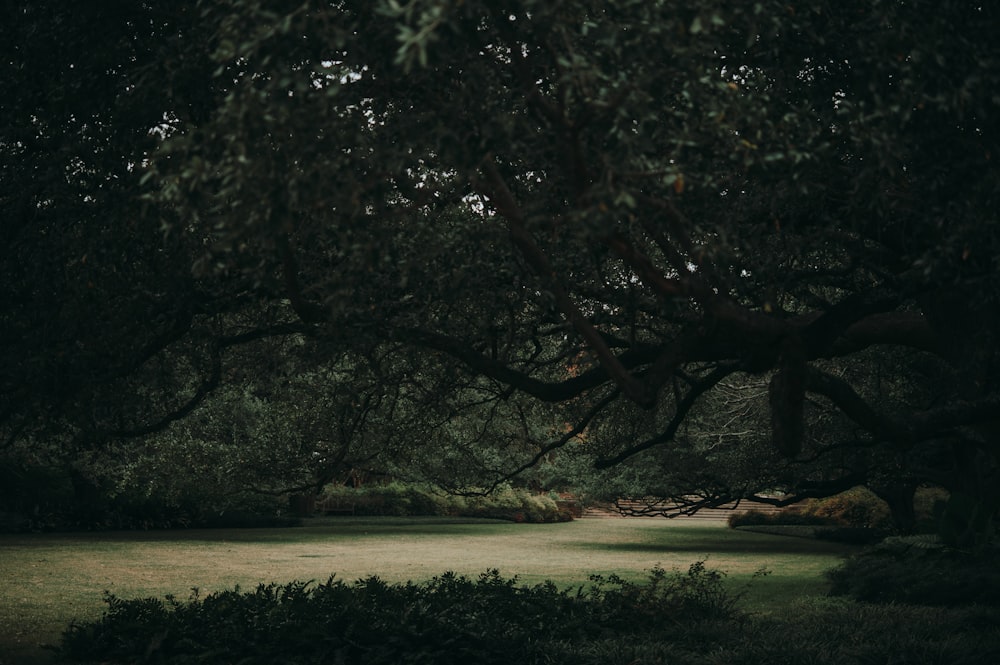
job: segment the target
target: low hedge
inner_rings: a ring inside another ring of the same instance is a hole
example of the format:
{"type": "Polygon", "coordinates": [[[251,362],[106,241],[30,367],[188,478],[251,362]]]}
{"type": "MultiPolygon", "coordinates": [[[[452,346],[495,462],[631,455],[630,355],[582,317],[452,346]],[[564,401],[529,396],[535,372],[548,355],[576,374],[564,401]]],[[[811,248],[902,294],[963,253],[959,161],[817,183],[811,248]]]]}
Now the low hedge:
{"type": "Polygon", "coordinates": [[[758,525],[796,525],[842,527],[856,529],[868,529],[887,530],[891,524],[891,516],[888,506],[879,498],[867,489],[859,487],[822,499],[810,499],[784,511],[773,513],[752,510],[730,516],[729,523],[730,527],[758,525]]]}
{"type": "Polygon", "coordinates": [[[262,585],[247,593],[237,589],[179,602],[175,598],[124,600],[106,593],[107,608],[101,620],[73,625],[64,634],[58,650],[61,663],[122,663],[151,662],[178,664],[213,662],[249,665],[344,663],[389,664],[408,663],[459,664],[560,663],[579,662],[580,647],[612,637],[642,641],[647,634],[669,635],[682,644],[692,639],[684,627],[734,619],[736,598],[723,587],[722,574],[708,569],[699,561],[685,572],[654,569],[647,584],[637,585],[613,576],[592,578],[591,587],[562,591],[550,582],[526,588],[492,570],[474,580],[448,573],[421,584],[387,584],[375,576],[350,584],[333,579],[318,585],[300,582],[262,585]],[[552,656],[569,645],[577,646],[566,659],[552,656]]]}
{"type": "Polygon", "coordinates": [[[124,600],[107,594],[107,609],[100,620],[70,626],[55,654],[59,663],[159,663],[163,665],[214,663],[313,665],[336,663],[457,665],[465,663],[539,665],[727,665],[769,663],[809,663],[813,665],[1000,663],[1000,609],[980,605],[950,608],[894,604],[891,609],[837,598],[803,600],[756,615],[741,612],[719,573],[697,563],[686,572],[654,570],[647,584],[630,584],[612,576],[592,578],[592,586],[562,591],[550,582],[527,588],[490,570],[474,580],[448,573],[425,583],[388,584],[375,577],[348,584],[332,579],[322,584],[263,585],[248,593],[236,589],[180,602],[173,598],[124,600]]]}
{"type": "Polygon", "coordinates": [[[882,603],[902,603],[945,606],[980,604],[1000,607],[1000,550],[992,549],[977,552],[966,552],[943,546],[930,535],[904,538],[891,538],[852,557],[826,574],[831,583],[831,595],[846,596],[860,601],[882,603]]]}
{"type": "Polygon", "coordinates": [[[354,516],[441,516],[486,518],[535,523],[563,522],[573,519],[572,509],[560,503],[556,497],[516,488],[503,488],[492,493],[483,495],[468,495],[450,494],[429,486],[404,483],[391,483],[384,485],[363,486],[358,488],[342,486],[330,486],[314,502],[318,507],[325,501],[352,507],[354,516]]]}

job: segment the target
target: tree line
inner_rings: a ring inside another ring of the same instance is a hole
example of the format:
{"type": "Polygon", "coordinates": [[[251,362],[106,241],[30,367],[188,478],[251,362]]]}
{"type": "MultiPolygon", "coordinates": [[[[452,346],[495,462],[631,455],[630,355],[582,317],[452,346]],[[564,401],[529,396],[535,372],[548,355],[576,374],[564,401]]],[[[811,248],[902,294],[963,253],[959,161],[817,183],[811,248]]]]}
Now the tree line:
{"type": "Polygon", "coordinates": [[[989,3],[942,2],[699,2],[483,1],[166,3],[155,1],[67,9],[53,2],[14,3],[0,29],[3,82],[0,188],[6,244],[1,251],[0,450],[12,475],[57,466],[90,489],[107,459],[127,460],[146,485],[164,480],[153,459],[208,468],[265,492],[323,484],[352,467],[391,469],[454,485],[484,487],[530,469],[544,477],[605,473],[634,495],[680,499],[697,508],[781,491],[789,502],[865,484],[891,503],[902,529],[911,522],[913,489],[934,482],[987,514],[998,506],[997,264],[997,15],[989,3]]]}

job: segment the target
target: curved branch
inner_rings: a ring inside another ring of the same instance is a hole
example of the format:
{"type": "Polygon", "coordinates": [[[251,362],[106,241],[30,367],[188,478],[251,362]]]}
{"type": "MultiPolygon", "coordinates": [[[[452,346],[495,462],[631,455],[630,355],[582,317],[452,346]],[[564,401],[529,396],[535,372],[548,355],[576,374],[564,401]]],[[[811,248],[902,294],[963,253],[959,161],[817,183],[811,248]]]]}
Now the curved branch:
{"type": "MultiPolygon", "coordinates": [[[[546,382],[514,369],[505,364],[466,345],[461,340],[438,333],[419,329],[397,329],[396,336],[401,340],[444,353],[462,362],[474,371],[546,402],[559,402],[571,399],[608,381],[609,374],[604,366],[598,366],[560,382],[546,382]]],[[[656,357],[656,348],[647,346],[635,346],[616,356],[616,362],[626,369],[632,369],[652,362],[656,357]]]]}
{"type": "Polygon", "coordinates": [[[602,469],[612,467],[641,452],[672,440],[700,396],[716,385],[720,381],[739,369],[739,364],[729,364],[718,367],[702,380],[693,386],[677,406],[674,416],[664,431],[658,435],[628,448],[614,457],[597,459],[594,464],[595,468],[602,469]]]}
{"type": "Polygon", "coordinates": [[[511,472],[507,473],[495,482],[489,492],[495,490],[500,485],[539,463],[544,457],[553,451],[563,447],[574,438],[581,434],[596,416],[621,395],[620,390],[616,389],[591,408],[575,426],[558,439],[543,446],[531,460],[523,464],[511,472]]]}
{"type": "Polygon", "coordinates": [[[905,434],[894,422],[878,413],[844,380],[812,367],[807,367],[805,379],[806,390],[826,397],[849,418],[867,431],[883,439],[894,441],[905,438],[905,434]]]}
{"type": "Polygon", "coordinates": [[[845,298],[814,318],[801,333],[809,348],[814,350],[813,355],[824,354],[838,339],[848,335],[848,331],[853,330],[856,337],[863,328],[859,330],[859,322],[866,321],[870,322],[872,317],[890,312],[899,306],[899,295],[880,289],[870,291],[855,293],[845,298]]]}
{"type": "Polygon", "coordinates": [[[906,346],[927,351],[939,355],[943,355],[941,341],[924,315],[918,312],[888,312],[869,315],[851,324],[840,337],[832,342],[830,349],[830,356],[845,356],[877,344],[890,344],[906,346]]]}
{"type": "Polygon", "coordinates": [[[204,401],[207,396],[217,388],[221,381],[222,370],[221,355],[221,349],[217,347],[212,350],[210,362],[211,366],[208,376],[204,378],[193,395],[180,407],[164,415],[156,421],[135,428],[112,430],[104,433],[107,438],[135,438],[144,436],[164,430],[173,423],[189,415],[204,401]]]}
{"type": "Polygon", "coordinates": [[[1000,394],[992,394],[975,401],[958,401],[921,412],[910,414],[904,419],[890,418],[877,412],[845,381],[811,367],[806,371],[806,388],[811,392],[825,396],[848,417],[864,429],[877,437],[906,449],[922,441],[938,437],[943,433],[958,427],[969,427],[1000,420],[1000,394]]]}
{"type": "Polygon", "coordinates": [[[289,323],[253,330],[244,333],[219,338],[211,345],[210,354],[211,367],[207,377],[202,380],[194,394],[179,407],[165,414],[155,421],[137,427],[106,431],[102,434],[108,438],[136,438],[162,431],[175,422],[187,416],[195,410],[221,383],[223,351],[228,348],[266,338],[305,333],[307,329],[305,325],[289,323]]]}
{"type": "Polygon", "coordinates": [[[493,203],[499,214],[507,220],[512,240],[527,262],[546,283],[553,294],[560,309],[577,331],[589,345],[600,362],[607,370],[609,375],[628,397],[641,406],[651,406],[654,398],[642,383],[627,371],[611,351],[601,334],[584,315],[559,281],[555,271],[548,258],[535,242],[525,226],[524,216],[497,168],[495,161],[490,156],[482,162],[487,181],[481,193],[493,203]]]}
{"type": "Polygon", "coordinates": [[[659,297],[666,300],[675,298],[694,297],[701,301],[712,295],[711,289],[695,288],[686,280],[671,279],[664,276],[662,272],[654,266],[652,261],[644,254],[636,249],[630,242],[619,234],[615,234],[609,237],[606,241],[613,251],[629,265],[643,283],[659,297]]]}

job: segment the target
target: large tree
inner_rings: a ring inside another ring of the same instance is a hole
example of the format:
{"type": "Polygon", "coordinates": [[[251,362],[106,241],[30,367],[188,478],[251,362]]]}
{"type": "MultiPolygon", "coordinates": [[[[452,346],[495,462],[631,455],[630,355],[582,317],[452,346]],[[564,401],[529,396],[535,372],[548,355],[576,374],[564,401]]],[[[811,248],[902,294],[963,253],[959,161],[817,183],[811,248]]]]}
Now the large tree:
{"type": "MultiPolygon", "coordinates": [[[[242,316],[281,308],[280,320],[243,331],[246,336],[295,331],[350,347],[396,344],[451,360],[497,402],[524,396],[561,407],[565,429],[543,441],[526,436],[525,461],[536,460],[587,431],[591,439],[604,432],[598,465],[613,465],[647,450],[684,452],[692,447],[681,425],[730,386],[759,380],[768,386],[764,409],[773,450],[794,461],[852,458],[822,466],[825,486],[886,478],[898,459],[909,459],[902,486],[931,478],[986,501],[995,480],[998,451],[997,323],[996,148],[1000,55],[995,44],[996,8],[965,2],[589,2],[438,0],[290,3],[242,0],[205,4],[185,15],[187,28],[160,33],[155,81],[194,71],[198,85],[165,89],[147,117],[130,121],[151,145],[126,173],[147,189],[144,223],[162,223],[170,245],[198,253],[192,278],[180,258],[166,261],[180,276],[213,287],[211,303],[237,302],[242,316]],[[233,301],[233,293],[253,293],[275,307],[233,301]]],[[[766,482],[817,492],[816,474],[795,474],[793,465],[766,482]]],[[[26,140],[4,143],[10,161],[24,160],[26,140]]],[[[38,196],[20,208],[34,215],[46,207],[38,196]]],[[[123,85],[149,83],[131,66],[123,85]]],[[[733,498],[724,490],[705,494],[708,503],[733,498]]],[[[27,402],[19,398],[4,408],[17,415],[27,402]]],[[[235,331],[212,346],[244,340],[235,331]]],[[[169,326],[184,318],[162,308],[169,326]]]]}

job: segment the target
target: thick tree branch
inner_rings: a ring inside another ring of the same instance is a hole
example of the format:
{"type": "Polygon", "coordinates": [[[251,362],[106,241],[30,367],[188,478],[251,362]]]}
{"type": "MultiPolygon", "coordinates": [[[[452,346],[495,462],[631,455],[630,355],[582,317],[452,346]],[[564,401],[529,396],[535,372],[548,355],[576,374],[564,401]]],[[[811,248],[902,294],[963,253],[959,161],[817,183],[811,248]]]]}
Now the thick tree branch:
{"type": "Polygon", "coordinates": [[[544,281],[555,297],[558,307],[588,344],[600,363],[607,369],[609,375],[628,397],[636,403],[645,406],[651,405],[654,398],[640,381],[630,374],[611,351],[600,333],[582,313],[560,282],[555,271],[548,258],[535,242],[526,228],[524,216],[490,155],[483,162],[482,168],[486,177],[482,192],[493,204],[499,214],[507,221],[512,240],[527,262],[544,281]]]}
{"type": "Polygon", "coordinates": [[[1000,395],[992,394],[975,401],[957,401],[932,409],[907,415],[905,419],[891,418],[879,413],[866,402],[846,381],[810,367],[806,374],[806,388],[811,392],[825,396],[850,419],[875,436],[902,448],[908,448],[922,441],[937,438],[955,428],[974,426],[1000,420],[1000,395]]]}
{"type": "Polygon", "coordinates": [[[942,342],[924,315],[918,312],[903,311],[871,314],[852,323],[830,346],[829,356],[846,356],[876,344],[889,344],[906,346],[927,351],[939,355],[943,355],[942,342]]]}
{"type": "MultiPolygon", "coordinates": [[[[460,340],[439,333],[418,329],[399,329],[396,333],[399,339],[422,347],[444,353],[464,363],[473,371],[510,386],[543,401],[552,403],[569,400],[608,381],[609,376],[605,366],[598,366],[563,381],[555,382],[542,381],[524,372],[514,369],[503,363],[475,350],[460,340]]],[[[615,358],[623,368],[630,369],[650,363],[655,359],[656,347],[641,346],[628,349],[615,358]]]]}
{"type": "Polygon", "coordinates": [[[846,381],[810,366],[806,371],[806,390],[826,397],[849,418],[866,430],[885,440],[896,441],[905,438],[904,432],[893,422],[875,411],[846,381]]]}
{"type": "Polygon", "coordinates": [[[815,357],[822,355],[839,339],[843,337],[860,322],[896,309],[899,305],[899,298],[897,294],[880,290],[852,294],[817,316],[805,327],[801,334],[809,349],[809,354],[815,357]]]}
{"type": "Polygon", "coordinates": [[[694,297],[701,300],[711,295],[711,291],[701,288],[697,288],[690,281],[673,278],[667,278],[663,274],[646,255],[639,251],[625,238],[618,234],[613,234],[606,241],[610,248],[629,265],[643,283],[659,297],[665,300],[676,298],[694,297]]]}

